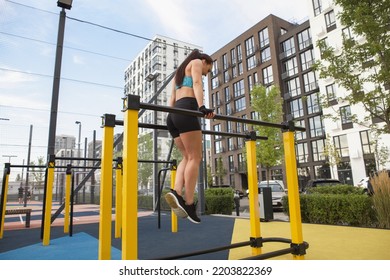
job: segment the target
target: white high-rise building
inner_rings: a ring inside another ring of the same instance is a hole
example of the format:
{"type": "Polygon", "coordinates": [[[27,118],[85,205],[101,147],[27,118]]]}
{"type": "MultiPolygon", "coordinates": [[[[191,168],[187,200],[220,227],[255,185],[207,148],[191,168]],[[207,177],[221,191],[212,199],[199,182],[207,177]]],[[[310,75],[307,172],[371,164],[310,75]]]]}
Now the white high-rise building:
{"type": "MultiPolygon", "coordinates": [[[[200,46],[177,40],[160,35],[156,35],[150,43],[145,47],[125,70],[125,84],[124,91],[125,95],[131,94],[140,95],[142,103],[148,103],[150,100],[160,88],[172,75],[180,64],[193,49],[203,50],[200,46]]],[[[159,131],[158,136],[158,160],[166,160],[169,151],[170,143],[170,136],[167,131],[159,131]]],[[[171,82],[161,91],[154,104],[167,106],[172,90],[171,82]]],[[[139,119],[139,123],[147,123],[154,124],[154,111],[145,111],[139,119]]],[[[166,119],[167,113],[162,112],[158,112],[156,123],[160,125],[166,125],[166,119]]],[[[147,133],[152,133],[152,130],[140,128],[140,135],[147,133]]]]}
{"type": "MultiPolygon", "coordinates": [[[[319,83],[320,93],[327,95],[327,101],[331,106],[322,109],[324,114],[339,114],[340,119],[336,121],[329,118],[324,119],[325,130],[328,136],[330,141],[340,156],[341,162],[337,165],[331,166],[332,174],[332,178],[337,178],[343,182],[356,185],[362,177],[369,176],[371,171],[384,168],[378,162],[373,141],[375,137],[368,127],[369,123],[365,126],[352,122],[351,115],[357,115],[362,123],[365,116],[368,114],[362,105],[351,105],[343,101],[338,97],[344,97],[351,93],[336,83],[332,77],[325,79],[319,79],[319,83]]],[[[349,27],[343,26],[337,16],[341,10],[341,7],[337,6],[330,0],[308,0],[311,5],[309,12],[310,24],[314,45],[314,49],[316,60],[321,59],[321,52],[317,44],[318,41],[323,41],[328,46],[332,46],[336,52],[341,51],[343,35],[347,36],[352,36],[359,43],[363,42],[365,38],[360,38],[355,35],[349,27]]],[[[388,144],[390,140],[387,135],[382,135],[378,145],[388,144]]],[[[373,85],[365,85],[365,87],[369,87],[373,85]]],[[[375,118],[371,121],[375,122],[375,118]]]]}

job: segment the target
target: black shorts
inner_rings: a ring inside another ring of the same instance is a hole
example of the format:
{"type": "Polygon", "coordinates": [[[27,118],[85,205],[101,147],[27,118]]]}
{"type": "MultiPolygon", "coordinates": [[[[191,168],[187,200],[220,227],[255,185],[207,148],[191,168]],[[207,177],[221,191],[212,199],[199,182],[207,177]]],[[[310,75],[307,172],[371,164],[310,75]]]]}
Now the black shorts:
{"type": "MultiPolygon", "coordinates": [[[[177,138],[182,133],[193,131],[201,130],[200,119],[197,117],[181,114],[169,113],[167,117],[167,126],[170,133],[173,138],[177,138]]],[[[185,97],[180,99],[176,102],[174,107],[177,108],[192,110],[198,110],[198,105],[196,99],[192,97],[185,97]]]]}

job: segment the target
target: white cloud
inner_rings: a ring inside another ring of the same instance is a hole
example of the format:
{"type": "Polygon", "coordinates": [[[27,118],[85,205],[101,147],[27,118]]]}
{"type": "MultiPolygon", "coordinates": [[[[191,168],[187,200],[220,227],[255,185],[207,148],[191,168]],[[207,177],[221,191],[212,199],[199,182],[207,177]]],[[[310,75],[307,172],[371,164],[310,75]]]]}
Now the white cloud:
{"type": "Polygon", "coordinates": [[[85,63],[85,62],[84,58],[78,55],[74,55],[73,58],[73,63],[79,65],[84,65],[85,63]]]}
{"type": "MultiPolygon", "coordinates": [[[[33,76],[10,70],[0,70],[0,80],[1,88],[6,89],[13,88],[17,85],[19,85],[26,82],[31,82],[35,80],[33,76]]],[[[0,68],[7,69],[9,68],[7,66],[3,67],[4,66],[0,66],[0,68]]]]}

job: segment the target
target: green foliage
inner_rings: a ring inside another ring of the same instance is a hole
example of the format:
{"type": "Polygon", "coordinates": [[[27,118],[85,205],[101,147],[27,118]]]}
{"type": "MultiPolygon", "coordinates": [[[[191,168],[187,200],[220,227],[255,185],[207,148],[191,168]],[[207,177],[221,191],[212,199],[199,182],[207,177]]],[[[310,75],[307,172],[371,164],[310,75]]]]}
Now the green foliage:
{"type": "MultiPolygon", "coordinates": [[[[139,137],[138,152],[139,150],[139,159],[146,160],[152,160],[153,158],[153,143],[152,139],[151,134],[146,134],[139,137]]],[[[149,181],[152,175],[153,171],[153,165],[150,163],[138,163],[138,180],[139,184],[143,187],[147,187],[149,181]]]]}
{"type": "MultiPolygon", "coordinates": [[[[281,97],[279,88],[273,86],[269,90],[263,86],[256,86],[251,92],[251,105],[258,114],[259,120],[272,123],[281,123],[283,114],[282,107],[283,101],[281,97]]],[[[268,140],[258,142],[259,147],[257,150],[257,160],[261,165],[263,167],[267,169],[267,173],[269,173],[270,168],[280,164],[283,156],[283,144],[280,129],[263,126],[255,126],[254,128],[258,135],[268,137],[268,140]]]]}
{"type": "Polygon", "coordinates": [[[344,195],[351,194],[363,194],[363,192],[364,192],[362,188],[358,188],[350,185],[335,185],[333,186],[324,186],[318,187],[308,188],[307,193],[314,194],[312,193],[323,194],[340,194],[344,195]]]}
{"type": "Polygon", "coordinates": [[[234,200],[233,201],[234,194],[234,190],[231,188],[210,188],[205,190],[206,212],[206,214],[222,214],[231,215],[231,214],[233,210],[234,200]]]}
{"type": "MultiPolygon", "coordinates": [[[[335,3],[342,7],[338,16],[344,26],[348,26],[353,32],[353,37],[344,36],[342,45],[340,50],[336,50],[334,46],[327,46],[324,41],[316,42],[321,50],[321,59],[316,63],[314,68],[320,72],[320,78],[325,78],[332,77],[340,85],[350,93],[343,97],[339,96],[339,103],[353,104],[361,104],[369,114],[362,119],[361,116],[352,115],[352,120],[356,123],[364,125],[366,121],[371,123],[372,116],[385,122],[385,127],[379,127],[375,124],[370,125],[370,128],[379,134],[384,133],[390,133],[390,96],[389,92],[390,80],[390,35],[389,31],[390,13],[390,1],[354,0],[335,0],[335,3]]],[[[321,105],[328,108],[327,101],[321,105]]],[[[327,100],[325,95],[323,100],[327,100]]]]}
{"type": "Polygon", "coordinates": [[[219,157],[217,161],[217,163],[215,169],[215,174],[219,179],[219,180],[218,184],[221,185],[223,184],[223,179],[226,174],[227,174],[227,170],[224,167],[224,166],[223,162],[222,157],[219,157]]]}

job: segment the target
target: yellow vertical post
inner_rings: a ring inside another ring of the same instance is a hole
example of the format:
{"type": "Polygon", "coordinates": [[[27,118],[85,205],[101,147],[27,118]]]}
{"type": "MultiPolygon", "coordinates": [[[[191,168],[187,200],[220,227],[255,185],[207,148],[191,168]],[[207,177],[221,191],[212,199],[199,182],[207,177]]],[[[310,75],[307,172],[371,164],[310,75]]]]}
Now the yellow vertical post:
{"type": "Polygon", "coordinates": [[[51,219],[52,203],[53,185],[54,181],[54,177],[55,159],[54,155],[49,155],[48,167],[47,178],[46,190],[45,205],[44,221],[43,240],[43,245],[46,246],[50,244],[51,219]]]}
{"type": "MultiPolygon", "coordinates": [[[[258,179],[257,175],[256,152],[256,135],[254,131],[252,131],[246,140],[247,165],[248,177],[249,203],[250,217],[251,239],[257,239],[261,238],[260,223],[260,214],[258,198],[258,179]]],[[[261,247],[252,247],[252,255],[257,255],[261,254],[261,247]]]]}
{"type": "MultiPolygon", "coordinates": [[[[298,183],[296,159],[294,138],[293,127],[293,123],[290,122],[289,129],[283,132],[283,137],[285,158],[285,162],[287,183],[288,193],[289,211],[290,219],[291,239],[293,244],[300,245],[302,246],[303,242],[302,226],[301,217],[300,204],[298,183]]],[[[304,259],[304,255],[297,255],[293,254],[293,259],[304,259]]]]}
{"type": "Polygon", "coordinates": [[[10,163],[5,163],[4,176],[3,175],[2,190],[2,199],[1,203],[2,209],[0,209],[1,213],[0,234],[0,239],[4,238],[3,237],[4,229],[4,225],[6,206],[8,190],[8,186],[10,170],[10,163]]]}
{"type": "Polygon", "coordinates": [[[123,192],[122,185],[123,178],[122,177],[122,157],[118,157],[116,167],[116,186],[115,207],[115,238],[120,238],[121,236],[122,222],[122,202],[123,198],[122,193],[123,192]]]}
{"type": "Polygon", "coordinates": [[[103,118],[102,152],[101,161],[101,176],[100,199],[100,210],[99,233],[99,245],[98,256],[99,260],[107,260],[111,259],[111,245],[112,201],[112,184],[113,176],[112,172],[113,166],[112,167],[113,157],[113,148],[115,120],[115,115],[105,114],[103,118]]]}
{"type": "Polygon", "coordinates": [[[123,152],[123,196],[122,245],[122,260],[136,260],[138,257],[138,178],[138,113],[140,106],[140,96],[132,95],[128,95],[124,100],[123,108],[124,114],[123,152]]]}
{"type": "MultiPolygon", "coordinates": [[[[175,182],[177,166],[176,160],[174,160],[171,166],[171,173],[170,171],[171,178],[171,189],[173,190],[175,186],[175,182]]],[[[178,220],[176,215],[171,209],[171,229],[172,233],[174,233],[178,232],[178,220]]]]}
{"type": "Polygon", "coordinates": [[[68,233],[69,232],[70,214],[70,206],[71,186],[71,165],[67,165],[66,176],[65,196],[64,218],[64,233],[68,233]]]}

